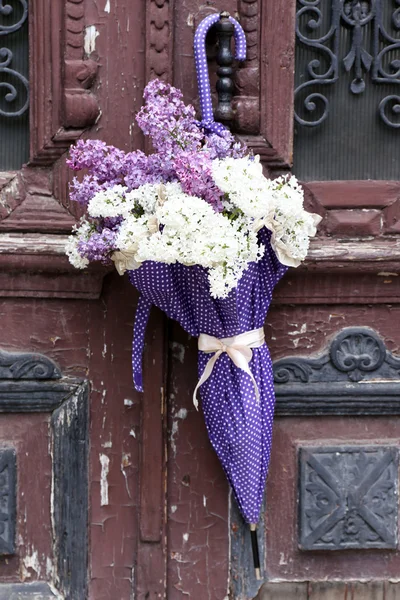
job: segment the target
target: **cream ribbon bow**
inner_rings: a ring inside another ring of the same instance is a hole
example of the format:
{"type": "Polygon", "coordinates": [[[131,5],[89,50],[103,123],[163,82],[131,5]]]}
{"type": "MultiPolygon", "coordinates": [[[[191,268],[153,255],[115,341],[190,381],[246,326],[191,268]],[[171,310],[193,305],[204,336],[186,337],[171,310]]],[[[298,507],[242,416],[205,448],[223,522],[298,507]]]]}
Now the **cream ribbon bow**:
{"type": "Polygon", "coordinates": [[[198,349],[208,354],[212,353],[214,354],[207,363],[203,373],[193,393],[193,403],[198,411],[198,402],[196,396],[199,388],[210,376],[216,362],[222,353],[226,352],[236,366],[241,369],[249,375],[253,383],[257,400],[259,400],[259,391],[255,380],[250,370],[249,365],[253,354],[251,348],[257,348],[262,346],[265,342],[264,331],[262,327],[236,336],[219,339],[213,336],[206,334],[200,334],[198,341],[198,349]]]}

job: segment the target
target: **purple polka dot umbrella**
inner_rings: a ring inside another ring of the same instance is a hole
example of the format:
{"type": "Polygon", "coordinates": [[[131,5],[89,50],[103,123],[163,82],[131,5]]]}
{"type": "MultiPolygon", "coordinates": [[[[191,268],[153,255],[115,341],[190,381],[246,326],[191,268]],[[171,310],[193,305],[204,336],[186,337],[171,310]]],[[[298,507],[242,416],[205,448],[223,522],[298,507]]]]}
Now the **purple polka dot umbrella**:
{"type": "MultiPolygon", "coordinates": [[[[278,261],[270,243],[270,232],[264,228],[259,231],[259,241],[266,249],[263,257],[258,263],[250,263],[237,285],[226,298],[212,299],[206,270],[199,266],[185,266],[181,264],[167,264],[149,261],[142,264],[141,268],[130,272],[130,281],[141,293],[135,318],[132,362],[135,388],[143,392],[142,369],[142,358],[145,330],[151,306],[155,305],[176,321],[191,335],[199,338],[198,370],[201,384],[199,388],[203,412],[210,441],[223,467],[244,520],[253,527],[259,520],[270,456],[274,407],[274,390],[271,358],[263,337],[262,330],[275,285],[288,269],[278,261]],[[244,367],[237,359],[237,347],[248,357],[244,367]],[[258,337],[257,343],[246,346],[249,335],[258,337]],[[204,351],[203,343],[211,341],[211,350],[204,351]]],[[[219,14],[208,16],[200,23],[195,36],[195,54],[202,118],[200,125],[210,132],[221,134],[225,129],[222,124],[214,122],[205,48],[206,32],[219,20],[219,14]]],[[[246,42],[244,33],[239,23],[230,17],[234,25],[236,57],[243,60],[246,54],[246,42]]]]}
{"type": "MultiPolygon", "coordinates": [[[[167,316],[179,322],[183,329],[193,336],[198,337],[202,334],[224,339],[262,328],[272,297],[273,288],[288,268],[280,264],[270,244],[270,232],[264,228],[259,232],[260,242],[267,248],[263,257],[258,263],[251,263],[239,281],[237,287],[225,298],[216,299],[211,297],[207,272],[201,266],[188,266],[147,261],[138,269],[130,272],[130,281],[141,293],[136,313],[134,329],[133,362],[134,383],[137,390],[143,391],[142,370],[142,354],[145,329],[152,303],[163,311],[167,316]]],[[[274,406],[274,395],[272,365],[267,345],[263,343],[258,347],[253,347],[249,366],[256,384],[256,388],[248,373],[237,367],[227,353],[221,353],[216,362],[210,376],[200,387],[200,394],[204,416],[210,440],[221,462],[222,466],[231,485],[240,510],[247,523],[258,523],[270,455],[274,406]]],[[[198,363],[199,377],[203,374],[211,355],[199,350],[198,363]]]]}

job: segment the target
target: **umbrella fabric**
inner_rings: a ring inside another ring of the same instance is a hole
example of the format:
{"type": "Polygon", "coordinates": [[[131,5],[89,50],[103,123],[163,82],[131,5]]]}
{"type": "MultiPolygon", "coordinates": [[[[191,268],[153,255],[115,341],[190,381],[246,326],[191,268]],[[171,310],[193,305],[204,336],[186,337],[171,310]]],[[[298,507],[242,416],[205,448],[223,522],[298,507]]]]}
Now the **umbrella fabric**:
{"type": "MultiPolygon", "coordinates": [[[[225,299],[211,298],[206,270],[199,266],[146,262],[138,269],[129,273],[131,282],[141,293],[135,320],[133,352],[134,386],[142,392],[141,358],[143,347],[144,333],[150,308],[154,304],[179,323],[190,335],[198,337],[202,332],[220,338],[235,336],[262,327],[272,298],[273,289],[287,269],[278,260],[270,244],[270,232],[264,228],[259,233],[260,241],[266,248],[263,258],[258,263],[251,263],[243,274],[236,287],[225,299]]],[[[257,523],[262,502],[270,455],[274,402],[274,394],[271,358],[267,347],[265,343],[260,348],[252,348],[253,356],[249,365],[257,384],[260,396],[257,401],[254,386],[248,374],[236,367],[225,352],[218,358],[211,375],[200,387],[202,406],[209,437],[231,485],[240,510],[245,520],[250,523],[257,523]]],[[[211,355],[199,351],[198,364],[200,378],[211,355]]]]}

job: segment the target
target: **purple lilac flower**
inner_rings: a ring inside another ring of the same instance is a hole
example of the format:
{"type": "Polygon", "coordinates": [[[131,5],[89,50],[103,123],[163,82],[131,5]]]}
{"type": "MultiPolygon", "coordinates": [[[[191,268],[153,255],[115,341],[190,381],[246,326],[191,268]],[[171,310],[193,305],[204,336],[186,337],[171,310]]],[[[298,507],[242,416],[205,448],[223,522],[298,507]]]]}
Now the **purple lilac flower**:
{"type": "Polygon", "coordinates": [[[84,205],[88,204],[91,198],[99,191],[105,187],[100,185],[99,185],[98,181],[91,175],[84,175],[82,181],[79,181],[77,177],[75,177],[70,185],[70,197],[72,200],[84,205]]]}
{"type": "Polygon", "coordinates": [[[111,181],[120,182],[125,173],[126,169],[125,165],[126,155],[123,151],[118,149],[113,146],[107,146],[104,142],[97,140],[78,140],[76,146],[71,148],[70,157],[67,161],[68,166],[76,171],[86,169],[100,184],[111,181]]]}
{"type": "Polygon", "coordinates": [[[205,138],[207,150],[211,159],[222,159],[230,157],[235,158],[240,158],[244,156],[248,153],[246,146],[238,143],[228,129],[220,135],[213,133],[207,134],[205,138]]]}
{"type": "Polygon", "coordinates": [[[180,180],[183,188],[187,193],[200,196],[213,205],[216,210],[221,210],[221,192],[213,182],[210,161],[215,158],[240,157],[246,154],[246,148],[237,142],[228,130],[221,135],[213,134],[206,135],[195,119],[195,112],[192,106],[185,106],[181,92],[168,84],[155,79],[146,86],[144,92],[145,104],[137,116],[137,120],[144,133],[151,136],[156,152],[147,156],[141,150],[126,153],[99,140],[79,140],[75,146],[71,148],[67,164],[75,171],[88,170],[81,182],[75,177],[71,185],[71,199],[85,205],[99,191],[118,184],[126,185],[130,190],[135,189],[146,183],[157,183],[180,180]]]}
{"type": "Polygon", "coordinates": [[[167,182],[176,179],[171,158],[160,153],[151,154],[147,156],[140,151],[129,153],[126,157],[126,166],[125,185],[131,190],[147,183],[158,183],[167,182]]]}
{"type": "Polygon", "coordinates": [[[91,237],[87,241],[81,240],[78,244],[78,250],[81,256],[86,258],[90,261],[96,261],[109,262],[109,255],[115,248],[115,240],[117,232],[104,227],[100,233],[92,233],[91,237]]]}
{"type": "Polygon", "coordinates": [[[195,122],[195,111],[191,105],[186,106],[182,100],[183,96],[181,92],[170,85],[159,80],[153,80],[146,87],[144,93],[145,103],[137,115],[137,121],[144,134],[151,137],[154,148],[164,155],[174,155],[183,150],[194,151],[200,149],[204,135],[195,122]]]}
{"type": "Polygon", "coordinates": [[[216,185],[212,177],[211,161],[209,155],[205,150],[200,152],[182,152],[175,158],[175,169],[183,189],[187,194],[201,197],[213,206],[215,210],[219,212],[223,209],[221,201],[223,194],[216,185]]]}

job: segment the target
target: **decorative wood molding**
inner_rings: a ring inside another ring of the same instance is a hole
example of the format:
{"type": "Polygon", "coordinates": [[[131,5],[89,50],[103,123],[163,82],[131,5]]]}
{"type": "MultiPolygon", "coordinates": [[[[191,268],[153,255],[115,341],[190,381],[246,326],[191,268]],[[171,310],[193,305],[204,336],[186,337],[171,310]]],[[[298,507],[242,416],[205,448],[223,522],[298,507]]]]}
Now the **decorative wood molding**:
{"type": "Polygon", "coordinates": [[[359,551],[377,548],[397,550],[398,532],[398,475],[399,455],[398,448],[389,446],[368,445],[303,446],[299,448],[299,546],[302,550],[311,551],[325,550],[338,551],[355,549],[359,551]]]}
{"type": "Polygon", "coordinates": [[[235,81],[238,92],[234,99],[236,129],[251,150],[261,155],[261,159],[268,169],[288,170],[292,163],[293,121],[293,101],[287,100],[293,96],[294,54],[294,26],[295,6],[280,5],[275,2],[262,3],[258,0],[240,0],[238,10],[241,23],[246,34],[248,45],[248,58],[238,70],[235,81]]]}
{"type": "Polygon", "coordinates": [[[315,357],[305,357],[297,356],[282,358],[273,364],[276,401],[276,415],[281,416],[366,415],[400,415],[400,357],[394,356],[385,346],[384,342],[374,330],[364,327],[352,327],[344,329],[336,335],[322,355],[315,357]]]}
{"type": "Polygon", "coordinates": [[[13,447],[0,448],[0,494],[2,506],[0,516],[0,556],[7,556],[15,554],[16,509],[17,474],[16,457],[16,453],[13,447]]]}
{"type": "MultiPolygon", "coordinates": [[[[86,598],[88,577],[88,463],[89,441],[89,387],[87,381],[63,377],[55,363],[45,356],[27,353],[11,353],[0,350],[0,413],[8,413],[51,412],[51,431],[53,466],[53,505],[53,545],[56,562],[55,579],[57,590],[64,598],[86,598]]],[[[0,585],[0,599],[16,597],[21,598],[49,598],[57,597],[57,593],[53,594],[48,583],[40,582],[36,584],[14,584],[0,585]]]]}
{"type": "Polygon", "coordinates": [[[173,0],[148,0],[146,3],[146,43],[147,47],[146,58],[146,82],[156,77],[172,83],[173,44],[172,35],[172,20],[173,0]]]}
{"type": "Polygon", "coordinates": [[[51,169],[25,166],[18,172],[0,174],[0,231],[42,231],[47,233],[52,232],[69,232],[76,221],[57,200],[53,195],[53,174],[51,169]]]}
{"type": "Polygon", "coordinates": [[[74,268],[69,262],[65,253],[66,235],[59,235],[32,233],[0,233],[0,297],[70,298],[95,299],[100,297],[104,276],[114,268],[94,264],[82,271],[74,268]]]}
{"type": "Polygon", "coordinates": [[[260,15],[260,4],[259,0],[240,0],[238,8],[241,24],[246,35],[247,45],[247,59],[237,71],[235,79],[237,94],[234,99],[233,105],[235,113],[235,124],[238,131],[244,134],[258,136],[260,132],[260,15]]]}
{"type": "Polygon", "coordinates": [[[91,89],[95,80],[98,66],[94,61],[85,59],[84,52],[84,0],[67,0],[63,2],[49,2],[45,0],[37,0],[29,4],[30,52],[30,163],[17,173],[0,173],[0,231],[20,231],[69,232],[75,220],[54,196],[53,165],[75,140],[81,136],[84,130],[94,124],[99,114],[99,107],[91,89]]]}
{"type": "Polygon", "coordinates": [[[30,165],[51,166],[67,149],[71,143],[80,137],[84,129],[93,125],[99,114],[99,107],[91,90],[97,71],[97,64],[90,60],[84,60],[84,0],[69,0],[49,3],[45,0],[37,0],[30,9],[30,44],[31,66],[30,79],[32,100],[30,117],[31,127],[31,148],[30,165]]]}
{"type": "Polygon", "coordinates": [[[38,600],[39,597],[42,600],[59,600],[60,596],[55,594],[47,583],[39,582],[37,583],[28,583],[20,584],[16,583],[6,584],[0,584],[0,600],[10,600],[14,598],[17,600],[38,600]]]}
{"type": "Polygon", "coordinates": [[[29,379],[42,380],[57,379],[61,379],[61,373],[56,364],[45,356],[38,354],[28,354],[3,352],[0,348],[0,379],[14,380],[29,379]]]}

